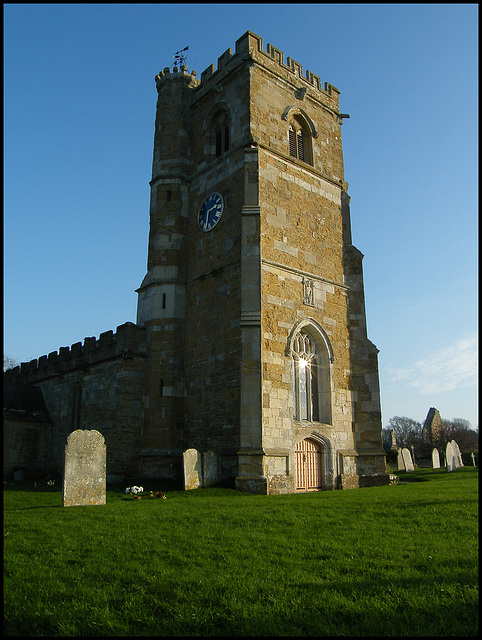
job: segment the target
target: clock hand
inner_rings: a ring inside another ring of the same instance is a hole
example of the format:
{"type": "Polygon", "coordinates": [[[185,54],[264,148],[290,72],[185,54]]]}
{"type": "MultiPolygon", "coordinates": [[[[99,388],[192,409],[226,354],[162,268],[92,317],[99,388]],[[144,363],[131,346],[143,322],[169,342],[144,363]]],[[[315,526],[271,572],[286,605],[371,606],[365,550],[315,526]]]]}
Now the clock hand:
{"type": "Polygon", "coordinates": [[[209,216],[210,212],[216,207],[212,207],[208,209],[207,209],[206,213],[204,229],[205,228],[206,230],[209,222],[209,216]]]}
{"type": "Polygon", "coordinates": [[[208,225],[209,217],[209,212],[207,209],[206,212],[204,220],[204,229],[206,230],[208,225]]]}

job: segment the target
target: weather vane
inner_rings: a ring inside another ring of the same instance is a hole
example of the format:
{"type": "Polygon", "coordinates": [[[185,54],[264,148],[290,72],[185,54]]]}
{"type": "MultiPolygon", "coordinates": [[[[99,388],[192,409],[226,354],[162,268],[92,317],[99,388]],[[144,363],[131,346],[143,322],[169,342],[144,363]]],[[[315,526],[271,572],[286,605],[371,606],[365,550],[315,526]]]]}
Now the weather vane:
{"type": "Polygon", "coordinates": [[[187,54],[183,53],[187,51],[189,47],[188,46],[183,49],[176,52],[174,56],[174,61],[173,65],[177,66],[181,66],[186,64],[187,54]]]}

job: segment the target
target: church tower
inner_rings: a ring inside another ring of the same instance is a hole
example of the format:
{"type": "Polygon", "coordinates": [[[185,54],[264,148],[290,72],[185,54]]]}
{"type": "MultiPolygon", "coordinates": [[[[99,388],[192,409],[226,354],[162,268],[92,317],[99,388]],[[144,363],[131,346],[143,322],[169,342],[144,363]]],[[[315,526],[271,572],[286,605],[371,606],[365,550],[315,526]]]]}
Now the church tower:
{"type": "Polygon", "coordinates": [[[249,492],[274,493],[354,487],[388,483],[382,446],[377,350],[367,338],[361,253],[352,245],[347,184],[344,179],[338,90],[309,71],[303,76],[301,65],[268,44],[266,52],[259,37],[248,31],[226,52],[198,78],[183,65],[162,71],[155,79],[158,93],[151,188],[148,271],[139,289],[137,324],[147,333],[147,364],[140,472],[146,477],[178,477],[181,473],[183,451],[193,447],[202,453],[212,450],[218,454],[220,479],[249,492]]]}

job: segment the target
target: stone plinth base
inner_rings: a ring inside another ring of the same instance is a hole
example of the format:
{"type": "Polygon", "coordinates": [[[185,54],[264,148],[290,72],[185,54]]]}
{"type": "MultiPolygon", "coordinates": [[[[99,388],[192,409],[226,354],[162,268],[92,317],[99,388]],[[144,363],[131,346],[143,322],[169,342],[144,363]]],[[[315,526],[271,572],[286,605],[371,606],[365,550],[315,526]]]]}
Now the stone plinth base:
{"type": "Polygon", "coordinates": [[[378,474],[380,475],[359,476],[359,487],[385,486],[390,484],[390,474],[378,474]]]}
{"type": "Polygon", "coordinates": [[[235,480],[235,489],[239,491],[248,492],[250,493],[268,495],[268,485],[266,477],[262,476],[238,476],[235,480]]]}

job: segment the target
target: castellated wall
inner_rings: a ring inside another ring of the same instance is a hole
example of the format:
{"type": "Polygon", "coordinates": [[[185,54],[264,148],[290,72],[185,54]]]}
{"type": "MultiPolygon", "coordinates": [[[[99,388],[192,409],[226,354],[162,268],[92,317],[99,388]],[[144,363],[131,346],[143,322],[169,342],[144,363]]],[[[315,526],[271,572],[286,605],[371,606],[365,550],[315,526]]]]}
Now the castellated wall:
{"type": "MultiPolygon", "coordinates": [[[[107,476],[111,481],[122,478],[137,479],[139,472],[139,454],[141,447],[144,413],[145,368],[146,354],[146,330],[131,323],[127,323],[118,327],[116,333],[109,331],[101,334],[99,338],[85,338],[84,343],[79,342],[49,354],[5,372],[4,385],[25,385],[41,387],[51,422],[51,448],[48,472],[63,473],[64,445],[69,434],[76,429],[97,430],[105,437],[107,448],[107,476]]],[[[33,463],[28,459],[25,463],[29,466],[33,463]]],[[[27,467],[26,476],[30,475],[27,467]]]]}
{"type": "Polygon", "coordinates": [[[217,70],[213,63],[201,73],[201,84],[205,85],[208,81],[216,80],[218,73],[228,67],[232,68],[233,64],[246,62],[247,57],[254,59],[261,65],[265,64],[269,66],[272,62],[276,64],[276,74],[292,82],[302,80],[305,87],[309,86],[318,92],[324,93],[326,97],[333,101],[333,106],[337,105],[339,92],[334,86],[327,82],[323,84],[318,76],[309,70],[303,75],[302,65],[288,56],[284,62],[284,53],[269,43],[264,51],[262,38],[248,30],[244,35],[235,42],[235,54],[230,47],[218,58],[217,70]]]}

